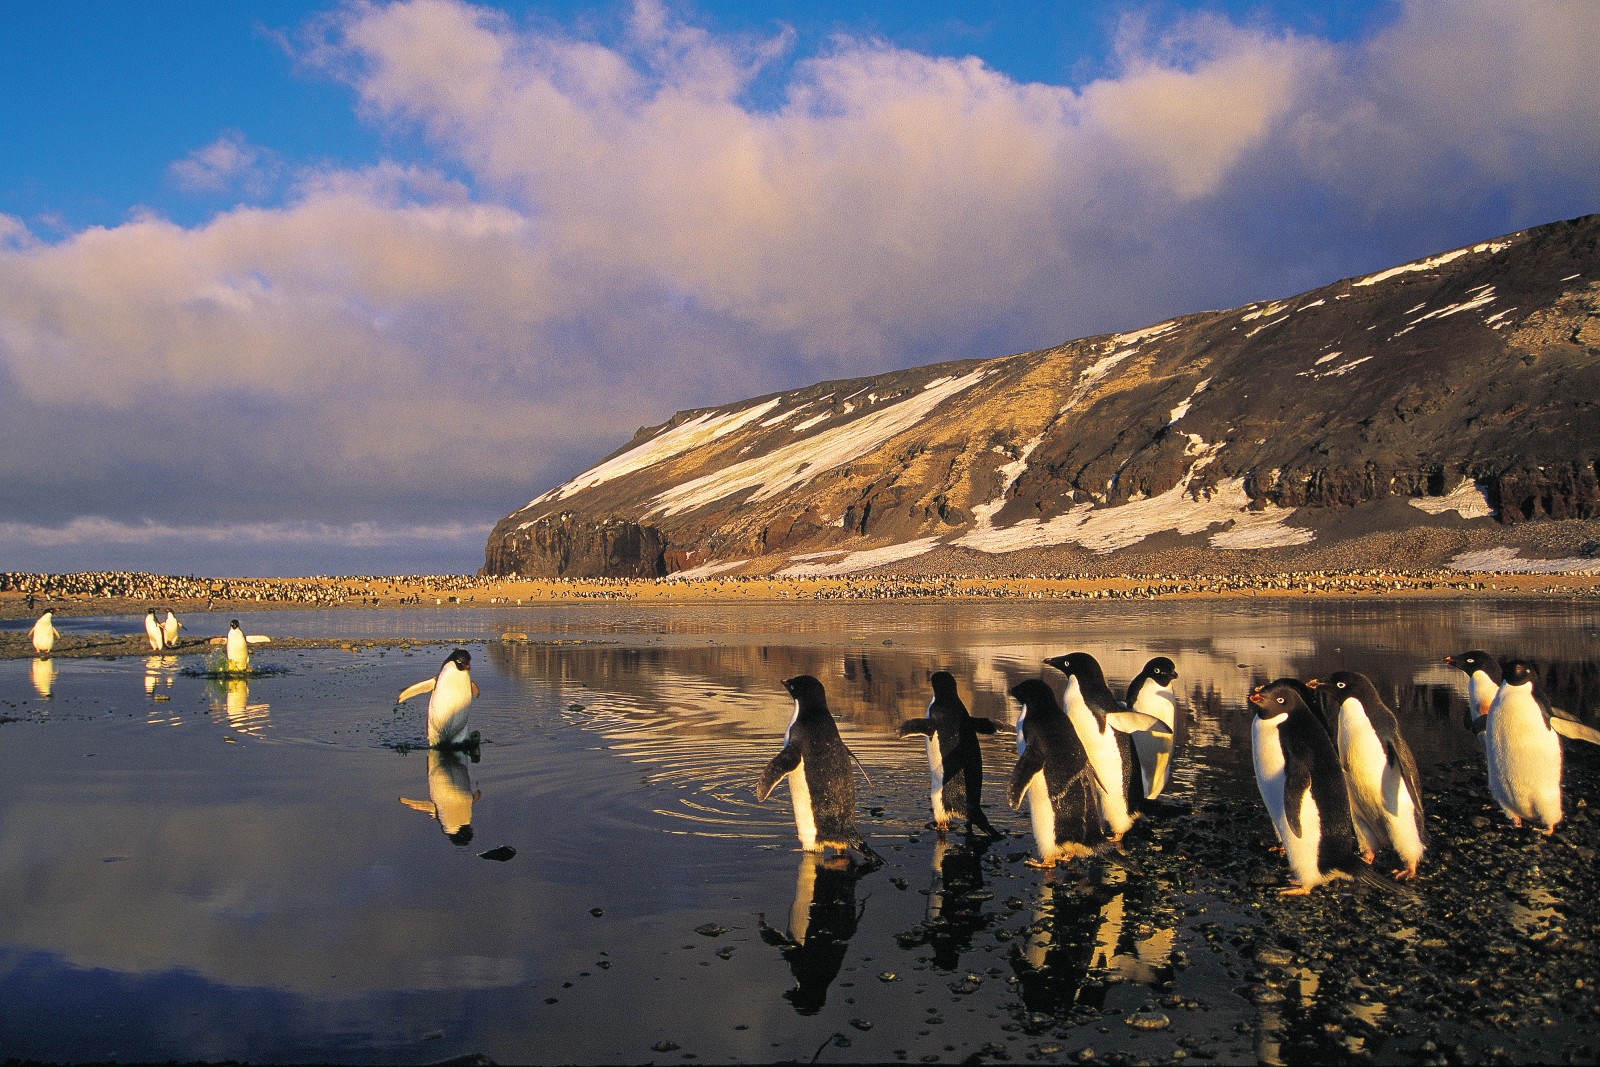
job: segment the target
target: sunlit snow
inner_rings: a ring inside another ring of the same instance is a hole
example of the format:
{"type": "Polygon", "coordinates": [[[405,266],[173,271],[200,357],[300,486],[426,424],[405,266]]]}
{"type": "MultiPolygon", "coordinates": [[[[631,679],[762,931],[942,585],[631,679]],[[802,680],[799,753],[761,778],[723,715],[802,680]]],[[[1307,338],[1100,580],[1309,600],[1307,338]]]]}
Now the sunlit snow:
{"type": "Polygon", "coordinates": [[[1555,559],[1523,559],[1517,549],[1508,546],[1461,553],[1447,564],[1454,570],[1466,572],[1522,573],[1536,574],[1600,574],[1600,559],[1581,557],[1571,557],[1555,559]]]}
{"type": "Polygon", "coordinates": [[[740,411],[718,414],[709,412],[670,429],[636,447],[601,463],[562,485],[532,500],[528,507],[565,498],[581,490],[593,487],[627,474],[640,470],[707,444],[765,415],[780,403],[781,397],[740,411]]]}
{"type": "Polygon", "coordinates": [[[1472,479],[1464,480],[1448,494],[1438,497],[1419,497],[1408,500],[1411,505],[1427,513],[1437,515],[1450,510],[1456,511],[1464,518],[1492,518],[1493,512],[1485,496],[1472,479]]]}
{"type": "Polygon", "coordinates": [[[823,433],[779,448],[765,456],[748,459],[661,492],[652,501],[646,515],[672,515],[720,500],[740,491],[753,490],[750,501],[765,501],[806,483],[818,475],[865,454],[900,433],[915,426],[944,401],[981,381],[989,372],[980,369],[959,377],[940,378],[928,383],[920,392],[823,433]]]}
{"type": "Polygon", "coordinates": [[[798,561],[778,572],[778,577],[822,577],[856,572],[916,557],[934,549],[941,542],[939,537],[929,537],[914,541],[868,550],[845,553],[842,557],[823,562],[803,562],[813,560],[827,560],[840,554],[832,551],[807,554],[793,557],[798,561]]]}
{"type": "Polygon", "coordinates": [[[1449,263],[1465,255],[1485,252],[1494,253],[1509,247],[1509,242],[1484,242],[1470,247],[1445,253],[1423,260],[1388,269],[1353,282],[1354,287],[1370,286],[1408,273],[1429,271],[1449,263]]]}

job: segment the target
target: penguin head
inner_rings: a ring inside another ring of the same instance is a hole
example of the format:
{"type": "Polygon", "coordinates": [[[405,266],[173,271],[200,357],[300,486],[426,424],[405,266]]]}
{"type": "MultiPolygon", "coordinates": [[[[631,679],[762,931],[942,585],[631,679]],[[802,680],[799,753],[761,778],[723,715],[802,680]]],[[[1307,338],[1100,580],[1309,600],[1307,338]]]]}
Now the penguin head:
{"type": "Polygon", "coordinates": [[[1015,699],[1032,715],[1042,711],[1059,710],[1053,691],[1042,679],[1029,678],[1012,687],[1008,692],[1015,699]]]}
{"type": "Polygon", "coordinates": [[[947,671],[940,670],[929,675],[929,681],[936,697],[943,699],[948,699],[956,696],[957,692],[955,678],[947,671]]]}
{"type": "Polygon", "coordinates": [[[1444,662],[1461,670],[1469,676],[1480,670],[1497,683],[1503,678],[1500,666],[1487,652],[1480,649],[1475,649],[1459,654],[1446,655],[1444,662]]]}
{"type": "Polygon", "coordinates": [[[1095,684],[1104,685],[1104,675],[1098,663],[1090,653],[1079,651],[1050,658],[1044,661],[1046,665],[1053,667],[1069,677],[1077,678],[1082,686],[1088,687],[1095,684]]]}
{"type": "Polygon", "coordinates": [[[454,665],[457,670],[467,673],[470,669],[471,655],[466,649],[454,649],[446,659],[445,665],[454,665]]]}
{"type": "Polygon", "coordinates": [[[1255,707],[1256,718],[1266,720],[1291,713],[1298,709],[1305,710],[1307,706],[1299,691],[1299,683],[1286,679],[1281,679],[1269,684],[1258,686],[1253,690],[1248,699],[1255,707]]]}
{"type": "Polygon", "coordinates": [[[1373,701],[1376,691],[1370,680],[1358,672],[1344,671],[1336,671],[1324,677],[1312,679],[1306,683],[1309,688],[1331,696],[1336,703],[1353,698],[1369,704],[1373,701]]]}
{"type": "Polygon", "coordinates": [[[1536,669],[1526,661],[1519,659],[1513,659],[1501,664],[1503,675],[1503,684],[1510,685],[1518,685],[1531,684],[1535,681],[1537,674],[1536,669]]]}
{"type": "Polygon", "coordinates": [[[799,675],[784,680],[782,684],[789,693],[796,701],[801,710],[811,710],[819,707],[826,711],[826,700],[824,687],[820,681],[811,675],[799,675]]]}
{"type": "Polygon", "coordinates": [[[235,619],[230,622],[230,629],[235,630],[240,629],[240,625],[239,620],[235,619]]]}
{"type": "Polygon", "coordinates": [[[1168,685],[1178,677],[1174,662],[1169,657],[1161,656],[1152,658],[1145,666],[1143,673],[1162,685],[1168,685]]]}

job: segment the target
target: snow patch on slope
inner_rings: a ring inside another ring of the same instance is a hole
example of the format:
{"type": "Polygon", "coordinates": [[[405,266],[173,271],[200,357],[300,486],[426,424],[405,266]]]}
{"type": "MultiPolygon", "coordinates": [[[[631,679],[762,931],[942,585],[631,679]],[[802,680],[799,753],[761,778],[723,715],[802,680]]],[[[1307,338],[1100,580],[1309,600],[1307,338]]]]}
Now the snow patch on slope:
{"type": "Polygon", "coordinates": [[[666,431],[636,447],[601,463],[560,486],[530,501],[528,507],[559,500],[578,492],[664,461],[710,443],[764,416],[781,402],[781,397],[738,411],[719,414],[711,412],[700,415],[666,431]]]}
{"type": "Polygon", "coordinates": [[[930,537],[913,541],[869,550],[841,553],[834,551],[810,553],[793,557],[796,561],[827,560],[827,562],[797,562],[776,573],[780,577],[823,577],[857,572],[915,557],[927,553],[939,545],[940,537],[930,537]]]}
{"type": "Polygon", "coordinates": [[[1466,255],[1486,252],[1495,253],[1509,246],[1510,242],[1485,242],[1473,246],[1445,253],[1423,260],[1399,266],[1367,276],[1352,283],[1356,287],[1370,286],[1409,273],[1430,271],[1466,255]]]}
{"type": "Polygon", "coordinates": [[[1448,566],[1456,571],[1473,572],[1544,574],[1600,574],[1600,559],[1577,557],[1553,559],[1523,559],[1517,549],[1509,547],[1497,547],[1488,549],[1462,553],[1449,562],[1448,566]]]}
{"type": "Polygon", "coordinates": [[[749,501],[765,501],[806,483],[818,475],[861,456],[917,424],[949,398],[973,386],[987,376],[988,371],[980,369],[959,377],[945,377],[930,382],[918,393],[818,435],[779,448],[765,456],[745,460],[661,492],[651,502],[644,515],[672,515],[721,500],[739,491],[754,490],[749,501]]]}
{"type": "Polygon", "coordinates": [[[1439,497],[1419,497],[1408,500],[1411,505],[1429,514],[1438,515],[1450,510],[1456,510],[1462,518],[1488,518],[1494,515],[1485,495],[1472,479],[1465,479],[1449,494],[1439,497]]]}

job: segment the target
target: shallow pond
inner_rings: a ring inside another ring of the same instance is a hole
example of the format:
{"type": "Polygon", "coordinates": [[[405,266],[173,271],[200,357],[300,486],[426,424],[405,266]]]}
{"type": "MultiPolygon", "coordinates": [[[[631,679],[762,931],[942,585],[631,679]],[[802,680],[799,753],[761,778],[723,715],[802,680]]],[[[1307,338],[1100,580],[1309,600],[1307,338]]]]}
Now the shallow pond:
{"type": "MultiPolygon", "coordinates": [[[[1295,604],[1237,601],[1212,605],[858,604],[271,612],[240,616],[248,633],[350,639],[345,648],[258,649],[252,679],[204,678],[202,655],[0,661],[0,1056],[54,1060],[216,1060],[428,1063],[476,1054],[499,1062],[1040,1061],[1584,1060],[1600,1031],[1600,886],[1595,885],[1600,827],[1586,801],[1600,775],[1594,747],[1568,742],[1567,819],[1551,841],[1511,828],[1489,805],[1477,742],[1463,724],[1465,683],[1441,658],[1474,647],[1536,661],[1548,696],[1592,721],[1600,698],[1600,606],[1440,603],[1295,604]],[[974,714],[1013,721],[1006,691],[1053,653],[1090,650],[1119,688],[1154,654],[1174,658],[1188,716],[1172,792],[1191,812],[1140,822],[1119,861],[1032,870],[1026,816],[1004,807],[1012,738],[986,738],[986,809],[1006,838],[989,846],[929,830],[924,746],[894,733],[928,703],[927,672],[950,669],[974,714]],[[1252,779],[1245,695],[1256,682],[1341,668],[1366,672],[1399,713],[1422,768],[1433,845],[1413,896],[1336,883],[1301,901],[1277,897],[1286,875],[1252,779]],[[758,805],[750,787],[781,743],[792,709],[781,679],[816,674],[866,775],[857,780],[860,827],[888,864],[864,874],[819,864],[797,850],[786,787],[758,805]],[[422,752],[424,697],[396,709],[394,694],[436,671],[452,643],[470,649],[481,694],[470,714],[485,740],[476,762],[422,752]],[[410,648],[361,642],[415,638],[410,648]]],[[[57,620],[60,628],[136,633],[139,618],[57,620]]],[[[190,635],[223,634],[226,617],[189,615],[190,635]]]]}

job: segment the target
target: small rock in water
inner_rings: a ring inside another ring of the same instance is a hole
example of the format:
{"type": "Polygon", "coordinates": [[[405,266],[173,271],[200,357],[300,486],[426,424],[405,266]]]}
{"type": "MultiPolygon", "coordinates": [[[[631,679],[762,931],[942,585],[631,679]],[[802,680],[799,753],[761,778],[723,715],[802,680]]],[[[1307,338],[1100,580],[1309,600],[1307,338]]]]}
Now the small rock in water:
{"type": "Polygon", "coordinates": [[[707,937],[717,937],[727,932],[725,928],[713,922],[704,924],[696,928],[695,932],[707,937]]]}
{"type": "Polygon", "coordinates": [[[479,854],[481,858],[503,862],[509,860],[516,854],[516,850],[510,846],[501,846],[479,854]]]}
{"type": "Polygon", "coordinates": [[[1170,1018],[1163,1012],[1154,1009],[1133,1012],[1124,1019],[1125,1024],[1135,1029],[1144,1030],[1161,1030],[1170,1026],[1170,1018]]]}

